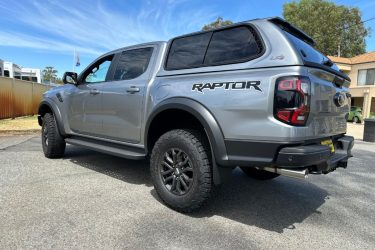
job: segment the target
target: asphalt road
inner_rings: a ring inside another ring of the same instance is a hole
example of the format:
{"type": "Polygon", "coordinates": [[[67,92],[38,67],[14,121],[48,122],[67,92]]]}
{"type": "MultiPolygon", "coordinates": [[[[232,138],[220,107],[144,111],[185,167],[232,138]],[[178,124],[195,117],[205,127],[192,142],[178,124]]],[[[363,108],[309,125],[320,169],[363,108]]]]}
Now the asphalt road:
{"type": "Polygon", "coordinates": [[[64,249],[69,248],[82,249],[143,248],[193,249],[342,249],[375,249],[375,144],[357,141],[348,169],[340,169],[326,176],[312,176],[306,181],[280,177],[271,181],[257,181],[249,179],[240,170],[236,169],[231,180],[217,189],[207,205],[198,212],[188,215],[178,213],[164,206],[156,195],[151,183],[146,162],[131,161],[86,150],[71,146],[67,147],[65,159],[51,160],[44,158],[39,137],[27,136],[0,137],[0,249],[32,248],[43,249],[64,249]]]}

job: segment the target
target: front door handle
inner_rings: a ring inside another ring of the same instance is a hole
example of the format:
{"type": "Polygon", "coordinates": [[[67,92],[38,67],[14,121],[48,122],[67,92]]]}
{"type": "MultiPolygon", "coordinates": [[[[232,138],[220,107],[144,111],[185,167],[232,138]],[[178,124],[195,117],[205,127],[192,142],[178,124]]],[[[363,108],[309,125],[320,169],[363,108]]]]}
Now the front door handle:
{"type": "Polygon", "coordinates": [[[139,88],[135,86],[131,86],[127,88],[126,91],[127,92],[133,94],[140,91],[140,88],[139,88]]]}
{"type": "Polygon", "coordinates": [[[100,91],[96,89],[91,89],[90,92],[91,95],[96,95],[100,93],[100,91]]]}

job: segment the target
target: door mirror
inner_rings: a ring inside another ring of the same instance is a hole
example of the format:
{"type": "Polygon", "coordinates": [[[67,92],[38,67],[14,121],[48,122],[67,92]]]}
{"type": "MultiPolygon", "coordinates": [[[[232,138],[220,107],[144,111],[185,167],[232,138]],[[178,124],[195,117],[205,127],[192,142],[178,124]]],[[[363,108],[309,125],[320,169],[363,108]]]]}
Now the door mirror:
{"type": "Polygon", "coordinates": [[[63,83],[66,84],[72,84],[77,85],[78,79],[77,81],[78,77],[77,73],[73,72],[65,72],[63,76],[63,83]]]}

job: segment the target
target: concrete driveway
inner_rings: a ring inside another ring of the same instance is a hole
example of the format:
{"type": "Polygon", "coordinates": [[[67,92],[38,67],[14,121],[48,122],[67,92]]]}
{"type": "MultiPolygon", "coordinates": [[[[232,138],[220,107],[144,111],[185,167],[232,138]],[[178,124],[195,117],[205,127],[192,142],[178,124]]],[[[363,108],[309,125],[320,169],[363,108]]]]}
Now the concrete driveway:
{"type": "Polygon", "coordinates": [[[204,249],[344,249],[375,249],[375,144],[357,141],[354,151],[355,157],[351,159],[348,169],[340,169],[326,176],[310,176],[308,180],[304,181],[280,177],[270,181],[258,181],[249,179],[238,169],[234,170],[232,180],[217,189],[207,205],[198,212],[188,215],[178,213],[168,208],[161,203],[154,190],[150,180],[147,163],[127,160],[90,151],[71,146],[67,147],[65,159],[52,160],[44,158],[39,137],[34,135],[22,136],[0,137],[0,249],[36,248],[41,249],[64,249],[68,248],[91,249],[133,248],[204,249]]]}

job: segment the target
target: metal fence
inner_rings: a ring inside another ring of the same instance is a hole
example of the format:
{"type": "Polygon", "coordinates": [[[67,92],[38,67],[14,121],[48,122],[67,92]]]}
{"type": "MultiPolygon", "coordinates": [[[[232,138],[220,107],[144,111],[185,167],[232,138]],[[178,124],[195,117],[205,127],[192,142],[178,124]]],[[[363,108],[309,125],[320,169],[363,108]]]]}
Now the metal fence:
{"type": "Polygon", "coordinates": [[[20,80],[12,78],[0,77],[0,119],[13,118],[17,117],[37,114],[40,101],[41,101],[42,95],[45,91],[49,90],[52,86],[20,80]]]}

